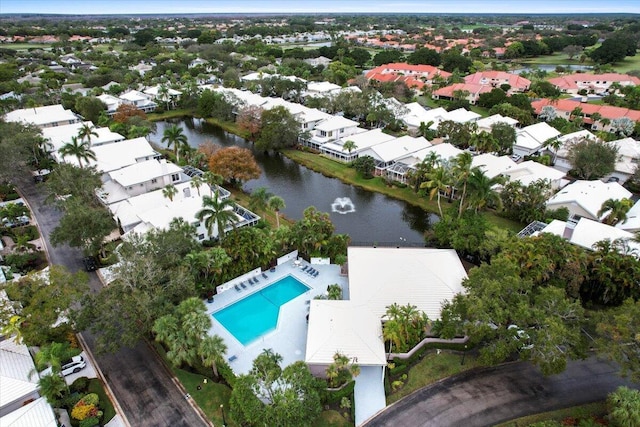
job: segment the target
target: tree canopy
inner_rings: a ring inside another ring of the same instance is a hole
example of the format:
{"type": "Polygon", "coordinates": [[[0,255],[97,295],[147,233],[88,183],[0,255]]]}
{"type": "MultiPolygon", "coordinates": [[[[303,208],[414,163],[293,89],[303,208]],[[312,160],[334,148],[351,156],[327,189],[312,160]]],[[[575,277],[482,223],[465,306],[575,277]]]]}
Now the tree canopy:
{"type": "Polygon", "coordinates": [[[570,146],[569,151],[568,158],[572,166],[572,173],[579,178],[587,180],[599,179],[614,171],[616,162],[618,155],[618,150],[616,146],[605,142],[601,142],[589,139],[584,139],[570,146]]]}
{"type": "Polygon", "coordinates": [[[257,149],[267,151],[273,150],[276,151],[283,148],[294,147],[298,142],[298,137],[300,133],[300,124],[290,112],[281,105],[271,109],[262,111],[261,118],[261,128],[255,145],[257,149]]]}
{"type": "Polygon", "coordinates": [[[262,172],[253,155],[250,150],[238,147],[228,147],[219,150],[209,157],[209,167],[211,171],[223,177],[224,180],[234,185],[243,183],[249,180],[259,178],[262,172]]]}

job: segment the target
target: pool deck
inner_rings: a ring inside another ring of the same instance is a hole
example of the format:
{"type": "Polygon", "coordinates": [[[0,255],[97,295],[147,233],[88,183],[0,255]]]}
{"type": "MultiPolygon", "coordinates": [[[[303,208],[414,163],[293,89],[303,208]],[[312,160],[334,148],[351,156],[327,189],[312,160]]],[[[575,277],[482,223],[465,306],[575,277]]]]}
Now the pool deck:
{"type": "Polygon", "coordinates": [[[228,348],[226,356],[230,366],[237,375],[247,373],[251,370],[253,361],[264,349],[271,349],[283,357],[282,366],[287,366],[297,361],[305,361],[305,356],[307,333],[307,321],[306,317],[309,311],[309,301],[317,296],[326,294],[328,285],[338,283],[343,289],[343,293],[347,294],[348,278],[340,275],[340,266],[334,265],[311,265],[320,274],[315,278],[301,270],[310,264],[302,260],[299,266],[292,261],[287,262],[276,267],[275,272],[265,271],[266,279],[261,275],[257,275],[259,282],[254,285],[244,284],[248,288],[238,291],[233,287],[216,295],[213,303],[206,303],[207,311],[209,315],[290,275],[306,285],[309,290],[281,306],[276,330],[269,332],[256,340],[244,346],[211,315],[212,326],[208,334],[217,334],[223,338],[228,348]]]}

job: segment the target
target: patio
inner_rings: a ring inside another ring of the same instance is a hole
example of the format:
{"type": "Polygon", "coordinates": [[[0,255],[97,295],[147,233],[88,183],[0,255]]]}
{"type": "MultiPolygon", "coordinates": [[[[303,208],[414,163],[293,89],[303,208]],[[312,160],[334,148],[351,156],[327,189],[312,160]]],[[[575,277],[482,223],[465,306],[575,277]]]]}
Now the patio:
{"type": "Polygon", "coordinates": [[[345,294],[347,289],[348,278],[340,275],[340,265],[321,265],[315,264],[311,266],[320,273],[315,278],[302,271],[309,263],[301,259],[296,261],[292,260],[275,267],[275,271],[265,270],[266,280],[260,273],[253,276],[259,278],[259,283],[237,291],[232,284],[216,295],[213,303],[206,303],[207,311],[209,315],[271,285],[284,277],[290,275],[306,285],[309,290],[281,306],[276,329],[260,337],[245,347],[212,316],[212,326],[208,333],[220,335],[224,340],[228,348],[226,357],[233,371],[238,375],[248,373],[252,366],[253,360],[265,349],[271,349],[283,357],[282,366],[287,366],[297,361],[304,361],[307,336],[307,315],[309,311],[308,301],[326,293],[328,285],[339,284],[345,294]]]}

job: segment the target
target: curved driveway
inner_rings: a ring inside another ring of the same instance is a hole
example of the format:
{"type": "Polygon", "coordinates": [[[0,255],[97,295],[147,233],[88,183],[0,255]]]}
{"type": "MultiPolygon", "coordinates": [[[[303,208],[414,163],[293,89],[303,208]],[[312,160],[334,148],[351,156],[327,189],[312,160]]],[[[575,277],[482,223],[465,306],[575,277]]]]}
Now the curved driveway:
{"type": "Polygon", "coordinates": [[[364,425],[368,427],[393,426],[435,426],[439,427],[452,426],[480,427],[493,425],[526,415],[554,410],[602,400],[620,385],[625,385],[635,388],[640,387],[620,378],[617,374],[617,369],[608,363],[592,357],[584,361],[569,362],[566,372],[545,378],[531,363],[515,363],[488,368],[473,370],[447,379],[417,391],[392,405],[364,425]]]}
{"type": "MultiPolygon", "coordinates": [[[[98,355],[95,351],[95,336],[86,331],[82,335],[131,426],[136,427],[180,426],[189,427],[207,426],[210,424],[203,420],[185,398],[183,393],[174,382],[163,364],[144,342],[140,342],[133,348],[123,348],[115,354],[98,355]]],[[[18,187],[29,204],[39,226],[49,253],[50,263],[58,265],[63,265],[73,272],[83,269],[81,251],[66,245],[54,247],[50,244],[49,235],[58,224],[61,214],[55,207],[44,203],[45,193],[42,184],[36,185],[27,178],[19,179],[18,187]]],[[[102,284],[95,273],[89,274],[91,292],[98,293],[102,288],[102,284]]]]}

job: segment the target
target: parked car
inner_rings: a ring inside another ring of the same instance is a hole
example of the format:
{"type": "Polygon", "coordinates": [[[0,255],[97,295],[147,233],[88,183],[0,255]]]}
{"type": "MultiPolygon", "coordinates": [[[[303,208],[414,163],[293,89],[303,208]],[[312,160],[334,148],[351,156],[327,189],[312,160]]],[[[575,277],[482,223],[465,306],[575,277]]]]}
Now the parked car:
{"type": "Polygon", "coordinates": [[[533,344],[531,344],[529,334],[525,331],[521,329],[516,325],[512,324],[507,327],[508,330],[513,332],[513,336],[515,340],[521,342],[520,350],[529,350],[533,348],[533,344]]]}
{"type": "Polygon", "coordinates": [[[2,218],[1,222],[4,227],[14,228],[28,225],[30,222],[30,218],[27,216],[23,215],[18,217],[13,220],[11,220],[8,218],[2,218]]]}
{"type": "Polygon", "coordinates": [[[522,159],[522,156],[518,154],[513,154],[510,156],[511,160],[512,160],[517,163],[518,162],[522,159]]]}
{"type": "MultiPolygon", "coordinates": [[[[83,358],[84,357],[80,356],[75,356],[70,359],[65,361],[61,363],[61,372],[62,376],[67,376],[78,372],[86,367],[86,363],[83,358]]],[[[52,369],[53,368],[49,367],[41,372],[40,376],[52,375],[52,369]]]]}
{"type": "Polygon", "coordinates": [[[83,259],[83,263],[86,270],[87,271],[94,271],[98,268],[97,263],[94,257],[86,257],[84,258],[83,259]]]}

